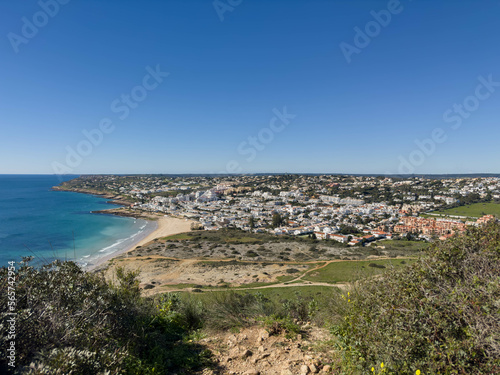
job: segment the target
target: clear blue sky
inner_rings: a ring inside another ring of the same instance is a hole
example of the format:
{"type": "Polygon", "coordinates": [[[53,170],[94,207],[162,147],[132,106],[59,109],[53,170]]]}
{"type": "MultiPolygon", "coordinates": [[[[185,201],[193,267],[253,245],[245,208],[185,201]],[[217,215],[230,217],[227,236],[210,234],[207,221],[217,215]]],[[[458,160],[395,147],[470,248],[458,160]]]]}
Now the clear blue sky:
{"type": "Polygon", "coordinates": [[[500,43],[500,3],[496,1],[417,0],[367,1],[345,0],[219,0],[217,11],[212,0],[128,1],[66,0],[62,2],[25,0],[17,1],[0,0],[0,173],[214,173],[224,171],[259,172],[438,173],[500,172],[500,43]],[[107,131],[90,143],[82,132],[98,129],[101,121],[108,118],[107,131]],[[148,73],[147,67],[170,73],[158,84],[148,73]],[[272,119],[286,107],[286,124],[272,119]],[[367,42],[354,29],[372,33],[367,42]],[[126,104],[122,96],[133,92],[136,97],[126,104]]]}

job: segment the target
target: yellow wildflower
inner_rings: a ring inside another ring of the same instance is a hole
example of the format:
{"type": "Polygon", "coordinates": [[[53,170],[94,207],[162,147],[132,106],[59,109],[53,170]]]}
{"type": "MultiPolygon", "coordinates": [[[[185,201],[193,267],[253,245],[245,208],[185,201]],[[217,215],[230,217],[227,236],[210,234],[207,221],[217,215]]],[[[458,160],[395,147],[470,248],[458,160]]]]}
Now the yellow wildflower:
{"type": "Polygon", "coordinates": [[[380,365],[380,366],[383,370],[384,365],[383,361],[380,365]]]}
{"type": "Polygon", "coordinates": [[[375,371],[374,367],[372,367],[371,370],[373,373],[375,371]]]}
{"type": "Polygon", "coordinates": [[[416,370],[416,373],[414,374],[419,375],[421,374],[421,371],[420,370],[416,370]]]}

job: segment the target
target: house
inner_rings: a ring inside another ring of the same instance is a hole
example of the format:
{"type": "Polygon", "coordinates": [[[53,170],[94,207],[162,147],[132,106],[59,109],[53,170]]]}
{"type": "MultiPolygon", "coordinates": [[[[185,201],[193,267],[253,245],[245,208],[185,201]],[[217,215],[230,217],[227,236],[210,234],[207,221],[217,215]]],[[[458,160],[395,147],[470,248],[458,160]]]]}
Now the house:
{"type": "Polygon", "coordinates": [[[348,244],[348,245],[353,246],[358,244],[361,243],[361,239],[359,238],[353,238],[348,244]]]}
{"type": "Polygon", "coordinates": [[[321,232],[315,231],[314,234],[317,240],[318,239],[326,239],[327,234],[323,232],[321,232]]]}
{"type": "Polygon", "coordinates": [[[477,219],[476,223],[479,225],[488,223],[490,221],[494,221],[495,219],[496,218],[492,215],[485,215],[478,219],[477,219]]]}
{"type": "Polygon", "coordinates": [[[339,234],[329,234],[327,238],[335,240],[342,243],[346,243],[348,239],[348,236],[339,234]]]}

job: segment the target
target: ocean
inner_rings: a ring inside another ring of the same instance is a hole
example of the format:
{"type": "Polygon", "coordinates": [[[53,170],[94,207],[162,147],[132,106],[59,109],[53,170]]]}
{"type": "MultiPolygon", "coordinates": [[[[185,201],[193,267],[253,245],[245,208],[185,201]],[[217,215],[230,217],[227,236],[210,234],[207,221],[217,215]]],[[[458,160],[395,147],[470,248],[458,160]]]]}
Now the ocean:
{"type": "MultiPolygon", "coordinates": [[[[80,193],[51,191],[52,187],[60,183],[60,177],[51,175],[0,175],[0,267],[6,265],[8,261],[20,261],[22,256],[33,256],[35,265],[47,263],[55,259],[73,260],[84,266],[91,266],[100,258],[124,250],[145,237],[156,228],[156,223],[138,219],[91,213],[93,211],[116,207],[103,198],[80,193]]],[[[64,176],[64,180],[69,180],[78,176],[64,176]]]]}

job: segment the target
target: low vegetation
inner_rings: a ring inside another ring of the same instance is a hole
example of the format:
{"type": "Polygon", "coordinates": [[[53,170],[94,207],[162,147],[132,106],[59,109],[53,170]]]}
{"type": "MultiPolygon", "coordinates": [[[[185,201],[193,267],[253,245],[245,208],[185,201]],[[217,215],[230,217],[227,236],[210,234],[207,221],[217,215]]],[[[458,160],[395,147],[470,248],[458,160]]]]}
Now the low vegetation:
{"type": "MultiPolygon", "coordinates": [[[[82,271],[76,263],[56,261],[37,269],[29,265],[29,257],[25,259],[16,276],[16,372],[24,374],[145,374],[165,374],[173,371],[186,372],[207,365],[211,355],[201,346],[183,340],[195,323],[187,315],[181,316],[167,313],[164,306],[157,307],[152,300],[141,298],[136,274],[117,269],[116,284],[109,284],[99,275],[82,271]]],[[[0,295],[2,325],[6,320],[7,292],[4,283],[0,295]]],[[[0,353],[0,373],[8,372],[6,351],[0,353]]],[[[7,334],[0,337],[2,348],[6,347],[7,334]]],[[[1,271],[3,281],[7,271],[4,267],[1,271]]]]}
{"type": "Polygon", "coordinates": [[[392,268],[398,268],[414,261],[414,259],[387,259],[383,260],[359,261],[343,261],[330,263],[325,266],[310,272],[301,279],[316,282],[339,283],[347,283],[356,281],[361,279],[378,275],[392,268]]]}
{"type": "MultiPolygon", "coordinates": [[[[17,271],[17,374],[162,374],[167,373],[194,374],[209,366],[215,371],[223,371],[199,339],[213,331],[228,331],[236,333],[245,327],[260,325],[271,335],[283,335],[289,340],[298,340],[303,326],[313,325],[330,327],[330,340],[318,344],[330,356],[333,373],[346,375],[377,374],[500,374],[500,227],[493,223],[484,228],[472,228],[466,234],[432,245],[421,258],[353,261],[317,263],[318,268],[303,276],[303,281],[354,282],[346,289],[316,285],[287,285],[256,290],[220,289],[208,290],[205,286],[192,284],[193,292],[165,293],[146,298],[141,296],[137,274],[118,267],[113,282],[106,282],[100,274],[83,272],[75,263],[58,261],[35,269],[26,258],[17,271]]],[[[0,296],[2,325],[6,318],[7,294],[4,285],[0,296]]],[[[0,372],[6,373],[6,351],[0,354],[0,372]]],[[[4,267],[0,272],[5,280],[7,271],[4,267]]],[[[301,272],[286,274],[292,279],[301,272]]],[[[6,334],[0,343],[5,347],[6,334]]]]}
{"type": "Polygon", "coordinates": [[[338,340],[337,344],[344,374],[367,374],[373,368],[386,374],[492,374],[500,372],[500,230],[498,225],[490,225],[484,229],[472,229],[466,234],[432,246],[426,255],[403,269],[393,269],[377,279],[357,282],[351,291],[343,295],[336,305],[338,322],[332,329],[338,340]]]}
{"type": "Polygon", "coordinates": [[[483,203],[478,203],[446,209],[441,210],[432,212],[433,214],[462,216],[473,217],[478,218],[484,215],[490,214],[500,218],[500,204],[491,202],[485,202],[483,203]]]}

